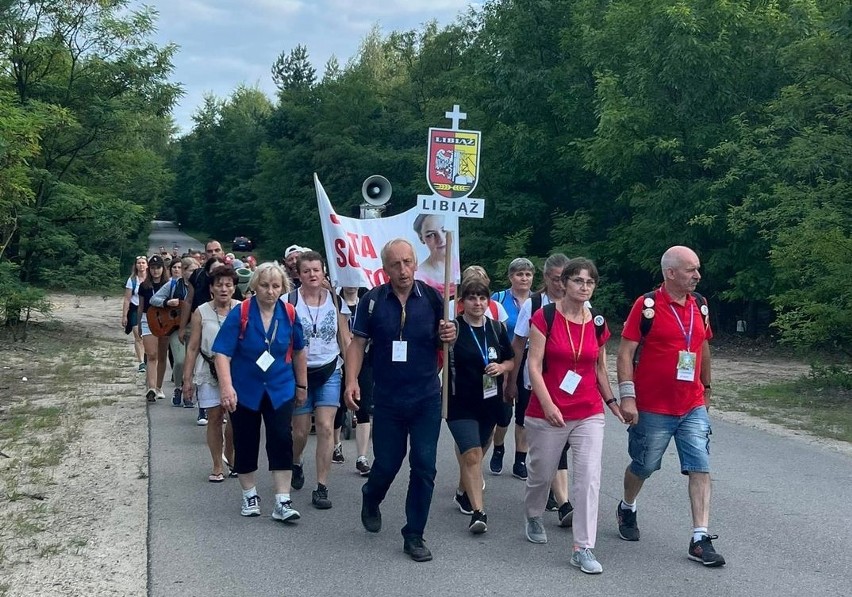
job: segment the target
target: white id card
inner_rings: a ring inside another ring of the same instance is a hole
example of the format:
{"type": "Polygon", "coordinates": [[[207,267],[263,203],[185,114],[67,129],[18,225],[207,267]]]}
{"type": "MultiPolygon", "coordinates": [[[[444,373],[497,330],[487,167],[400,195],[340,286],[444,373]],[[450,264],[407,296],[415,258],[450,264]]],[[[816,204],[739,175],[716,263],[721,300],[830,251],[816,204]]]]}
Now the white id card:
{"type": "Polygon", "coordinates": [[[392,362],[407,362],[407,341],[394,341],[392,345],[392,362]]]}
{"type": "Polygon", "coordinates": [[[561,383],[559,387],[564,391],[569,394],[573,394],[576,390],[581,380],[581,376],[574,371],[570,369],[566,374],[561,383]]]}
{"type": "Polygon", "coordinates": [[[696,353],[683,350],[679,352],[677,366],[677,372],[676,379],[680,381],[685,381],[692,382],[695,380],[696,362],[696,353]]]}
{"type": "Polygon", "coordinates": [[[268,351],[264,351],[264,353],[257,359],[256,363],[261,370],[265,372],[274,362],[274,358],[268,351]]]}
{"type": "Polygon", "coordinates": [[[488,399],[497,396],[498,388],[498,379],[490,376],[486,374],[483,374],[483,395],[484,399],[488,399]]]}

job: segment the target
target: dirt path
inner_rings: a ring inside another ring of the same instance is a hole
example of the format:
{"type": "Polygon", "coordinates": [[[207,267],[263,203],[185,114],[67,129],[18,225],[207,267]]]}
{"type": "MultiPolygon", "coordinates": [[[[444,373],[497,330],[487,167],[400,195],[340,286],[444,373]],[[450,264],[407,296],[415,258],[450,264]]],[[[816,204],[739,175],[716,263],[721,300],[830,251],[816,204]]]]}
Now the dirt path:
{"type": "MultiPolygon", "coordinates": [[[[130,338],[119,329],[120,298],[78,297],[71,295],[53,295],[54,318],[33,327],[28,343],[13,345],[0,339],[0,449],[8,457],[0,456],[0,596],[71,595],[145,595],[147,582],[148,428],[141,376],[136,372],[130,338]]],[[[732,392],[737,386],[795,378],[807,372],[806,364],[760,355],[727,354],[720,350],[714,357],[714,391],[732,392]]],[[[714,416],[775,433],[796,436],[852,454],[850,446],[794,432],[739,412],[717,410],[714,416]]]]}
{"type": "Polygon", "coordinates": [[[27,344],[0,344],[0,449],[9,457],[0,457],[0,595],[18,596],[55,595],[145,595],[147,579],[147,418],[141,391],[141,380],[134,367],[131,342],[119,327],[121,299],[54,295],[55,320],[33,327],[27,344]]]}

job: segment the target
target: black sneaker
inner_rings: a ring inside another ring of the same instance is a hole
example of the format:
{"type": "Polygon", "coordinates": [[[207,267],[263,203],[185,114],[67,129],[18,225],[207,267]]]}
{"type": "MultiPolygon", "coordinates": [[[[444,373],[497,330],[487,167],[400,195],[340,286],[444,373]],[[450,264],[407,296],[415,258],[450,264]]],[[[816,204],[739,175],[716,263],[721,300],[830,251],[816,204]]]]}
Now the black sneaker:
{"type": "Polygon", "coordinates": [[[460,495],[457,491],[453,499],[453,501],[459,509],[462,514],[471,515],[473,514],[473,508],[466,492],[462,492],[460,495]]]}
{"type": "Polygon", "coordinates": [[[565,503],[558,507],[558,516],[559,526],[564,528],[571,527],[572,525],[574,509],[569,500],[565,502],[565,503]]]}
{"type": "Polygon", "coordinates": [[[469,531],[473,534],[481,534],[487,531],[487,515],[480,510],[475,510],[471,516],[471,519],[469,525],[469,531]]]}
{"type": "Polygon", "coordinates": [[[717,567],[724,566],[726,562],[723,556],[717,553],[711,541],[718,538],[718,535],[703,535],[701,539],[697,542],[691,539],[688,551],[688,559],[699,562],[708,567],[717,567]]]}
{"type": "Polygon", "coordinates": [[[361,517],[362,524],[367,531],[373,533],[377,533],[381,530],[382,524],[382,519],[379,507],[378,505],[370,505],[365,498],[362,502],[361,517]]]}
{"type": "Polygon", "coordinates": [[[199,426],[206,426],[208,423],[206,409],[199,407],[197,415],[197,419],[196,424],[199,426]]]}
{"type": "Polygon", "coordinates": [[[175,388],[173,393],[172,404],[173,407],[180,407],[182,402],[182,388],[175,388]]]}
{"type": "Polygon", "coordinates": [[[501,475],[503,468],[503,457],[505,453],[505,447],[495,445],[492,452],[492,456],[489,464],[489,468],[492,475],[501,475]]]}
{"type": "Polygon", "coordinates": [[[342,451],[342,444],[338,443],[334,448],[332,456],[332,462],[339,464],[345,463],[345,458],[342,451]]]}
{"type": "Polygon", "coordinates": [[[549,492],[545,510],[550,511],[558,511],[559,507],[558,503],[557,503],[552,490],[549,492]]]}
{"type": "Polygon", "coordinates": [[[517,478],[521,480],[526,480],[528,476],[527,469],[525,462],[521,461],[522,462],[515,462],[513,466],[512,473],[513,477],[517,478]]]}
{"type": "Polygon", "coordinates": [[[411,558],[413,560],[417,562],[423,562],[432,560],[432,555],[429,549],[426,547],[422,537],[416,536],[406,536],[404,539],[404,553],[408,554],[411,558]]]}
{"type": "Polygon", "coordinates": [[[620,504],[624,503],[620,501],[617,507],[617,518],[619,535],[623,540],[630,541],[639,541],[640,534],[637,523],[637,513],[631,510],[622,508],[620,504]]]}
{"type": "Polygon", "coordinates": [[[318,483],[317,489],[312,492],[312,505],[318,509],[329,509],[332,507],[332,503],[328,496],[328,488],[324,485],[318,483]]]}
{"type": "Polygon", "coordinates": [[[356,469],[360,476],[365,477],[369,476],[371,469],[370,465],[365,457],[359,457],[356,462],[356,469]]]}
{"type": "Polygon", "coordinates": [[[303,466],[299,464],[293,464],[292,470],[291,485],[292,489],[297,490],[301,489],[304,486],[305,480],[303,469],[303,466]]]}

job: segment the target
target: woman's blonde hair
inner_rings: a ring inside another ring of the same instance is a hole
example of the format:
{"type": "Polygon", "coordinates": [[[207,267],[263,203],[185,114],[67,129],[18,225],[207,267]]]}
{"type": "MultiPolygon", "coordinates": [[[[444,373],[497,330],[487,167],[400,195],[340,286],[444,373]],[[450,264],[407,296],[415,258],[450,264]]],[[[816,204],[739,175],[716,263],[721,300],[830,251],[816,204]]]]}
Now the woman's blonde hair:
{"type": "Polygon", "coordinates": [[[256,292],[257,285],[259,284],[261,278],[264,277],[277,274],[281,277],[283,289],[282,294],[288,293],[293,289],[289,277],[281,266],[275,262],[266,262],[261,264],[253,271],[248,283],[248,287],[252,292],[256,292]]]}

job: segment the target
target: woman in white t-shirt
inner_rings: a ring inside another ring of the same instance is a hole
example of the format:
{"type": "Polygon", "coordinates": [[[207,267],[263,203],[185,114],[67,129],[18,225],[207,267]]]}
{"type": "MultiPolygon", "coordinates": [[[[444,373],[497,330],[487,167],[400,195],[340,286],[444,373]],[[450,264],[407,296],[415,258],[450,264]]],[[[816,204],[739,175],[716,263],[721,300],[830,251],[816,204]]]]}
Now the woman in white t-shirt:
{"type": "Polygon", "coordinates": [[[345,304],[341,304],[327,282],[323,258],[318,252],[308,250],[300,256],[298,265],[301,287],[288,295],[288,301],[294,304],[303,329],[307,345],[308,395],[306,402],[295,409],[292,420],[294,461],[292,480],[292,489],[300,489],[304,483],[302,456],[310,430],[312,413],[316,430],[316,465],[317,489],[312,492],[312,504],[319,509],[330,509],[332,505],[328,497],[327,481],[331,466],[333,449],[333,425],[340,398],[342,354],[349,340],[348,320],[349,310],[345,304]]]}
{"type": "Polygon", "coordinates": [[[147,276],[148,266],[147,257],[144,255],[136,257],[131,273],[126,282],[122,308],[122,324],[126,334],[133,333],[135,354],[137,359],[139,372],[145,372],[146,368],[142,339],[138,327],[139,288],[147,276]]]}

